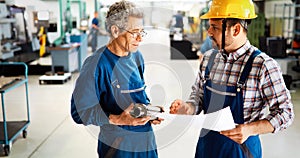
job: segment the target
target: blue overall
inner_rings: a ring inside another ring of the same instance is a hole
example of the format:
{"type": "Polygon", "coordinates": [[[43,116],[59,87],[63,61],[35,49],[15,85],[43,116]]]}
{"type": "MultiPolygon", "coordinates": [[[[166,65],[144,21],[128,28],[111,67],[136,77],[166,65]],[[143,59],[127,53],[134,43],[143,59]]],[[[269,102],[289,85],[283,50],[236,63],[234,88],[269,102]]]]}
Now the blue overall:
{"type": "Polygon", "coordinates": [[[145,88],[146,88],[143,75],[144,69],[144,60],[141,53],[138,51],[134,53],[129,53],[128,56],[120,57],[112,53],[107,47],[103,47],[91,56],[86,59],[77,81],[72,97],[71,106],[71,111],[72,117],[76,123],[87,125],[93,124],[100,127],[100,132],[98,138],[98,152],[99,158],[158,158],[154,133],[151,125],[149,122],[144,125],[135,126],[123,125],[118,126],[110,124],[109,125],[108,118],[110,114],[119,115],[132,103],[141,103],[148,105],[150,101],[146,93],[145,88]]]}
{"type": "MultiPolygon", "coordinates": [[[[210,74],[210,70],[213,66],[215,57],[217,53],[215,51],[211,56],[205,71],[205,84],[203,85],[204,95],[204,100],[203,109],[205,114],[214,112],[229,106],[233,115],[234,120],[236,124],[244,124],[243,104],[244,102],[243,98],[242,87],[251,70],[253,61],[256,56],[261,53],[258,51],[254,51],[251,55],[246,64],[237,85],[235,86],[229,86],[217,84],[213,83],[209,78],[210,74]]],[[[197,145],[195,157],[198,158],[262,158],[261,145],[259,136],[250,136],[243,144],[239,144],[235,142],[229,138],[215,131],[211,131],[207,129],[202,129],[200,135],[197,145]]]]}

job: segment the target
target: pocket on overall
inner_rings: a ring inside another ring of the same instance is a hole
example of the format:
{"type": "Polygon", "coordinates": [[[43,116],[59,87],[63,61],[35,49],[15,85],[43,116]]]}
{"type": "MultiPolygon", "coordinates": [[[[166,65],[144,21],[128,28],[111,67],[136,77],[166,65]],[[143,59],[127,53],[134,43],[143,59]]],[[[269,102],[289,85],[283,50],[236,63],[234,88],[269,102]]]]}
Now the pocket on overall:
{"type": "Polygon", "coordinates": [[[225,86],[223,85],[215,84],[210,81],[207,81],[208,83],[204,85],[204,93],[208,94],[206,96],[205,94],[204,100],[205,104],[204,105],[204,112],[206,113],[210,113],[215,112],[229,106],[232,108],[235,108],[231,105],[236,95],[237,94],[233,91],[236,91],[234,87],[225,86]]]}
{"type": "Polygon", "coordinates": [[[117,81],[119,80],[115,80],[112,84],[114,97],[118,105],[123,108],[123,109],[127,107],[132,103],[141,103],[148,104],[148,99],[146,94],[145,91],[146,85],[145,87],[144,81],[137,82],[133,82],[123,83],[117,81]]]}

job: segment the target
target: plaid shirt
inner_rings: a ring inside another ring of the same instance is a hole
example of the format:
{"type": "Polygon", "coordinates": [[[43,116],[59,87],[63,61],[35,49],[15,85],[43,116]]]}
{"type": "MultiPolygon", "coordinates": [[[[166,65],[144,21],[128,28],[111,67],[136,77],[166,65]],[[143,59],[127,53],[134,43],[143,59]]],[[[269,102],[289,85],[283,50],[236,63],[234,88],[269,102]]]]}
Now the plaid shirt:
{"type": "MultiPolygon", "coordinates": [[[[258,120],[265,119],[269,120],[273,127],[275,128],[274,133],[286,128],[291,124],[294,118],[293,106],[291,101],[291,97],[289,92],[285,85],[280,68],[277,62],[264,53],[262,53],[256,57],[253,62],[251,71],[247,79],[243,88],[244,108],[244,117],[245,123],[253,122],[258,120]]],[[[236,86],[245,65],[252,52],[258,49],[251,45],[248,40],[246,44],[236,51],[227,55],[219,53],[215,56],[214,64],[211,70],[210,77],[214,83],[230,86],[236,86]]],[[[195,84],[192,87],[192,92],[189,98],[186,102],[191,103],[195,106],[195,114],[199,114],[202,110],[203,96],[203,88],[202,88],[204,79],[205,71],[207,64],[212,51],[209,51],[204,54],[203,60],[200,65],[200,70],[198,73],[195,84]]]]}

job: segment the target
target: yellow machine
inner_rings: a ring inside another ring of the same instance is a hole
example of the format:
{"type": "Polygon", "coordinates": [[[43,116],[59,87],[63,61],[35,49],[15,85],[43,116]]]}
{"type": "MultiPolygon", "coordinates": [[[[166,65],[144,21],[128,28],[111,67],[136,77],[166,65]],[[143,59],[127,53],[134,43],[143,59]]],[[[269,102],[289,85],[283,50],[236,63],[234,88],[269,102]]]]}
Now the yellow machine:
{"type": "Polygon", "coordinates": [[[41,25],[40,30],[38,34],[40,46],[40,50],[39,54],[41,58],[42,57],[46,54],[46,40],[47,36],[45,30],[46,29],[42,26],[41,25]]]}

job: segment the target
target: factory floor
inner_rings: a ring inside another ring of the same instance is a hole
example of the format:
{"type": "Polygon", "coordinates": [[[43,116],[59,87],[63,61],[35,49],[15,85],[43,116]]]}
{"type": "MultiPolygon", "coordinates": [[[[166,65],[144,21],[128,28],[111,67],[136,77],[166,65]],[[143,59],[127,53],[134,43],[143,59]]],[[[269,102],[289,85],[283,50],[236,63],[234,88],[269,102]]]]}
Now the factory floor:
{"type": "MultiPolygon", "coordinates": [[[[20,136],[12,143],[11,152],[8,158],[81,158],[85,157],[90,158],[97,158],[97,137],[99,129],[93,126],[86,126],[75,124],[70,115],[70,102],[71,94],[78,76],[78,72],[74,72],[70,80],[63,84],[39,85],[39,76],[29,76],[29,81],[30,123],[27,130],[28,134],[26,140],[20,136]]],[[[170,60],[170,53],[169,34],[168,30],[149,30],[148,33],[140,47],[145,59],[145,78],[147,86],[147,92],[153,105],[163,105],[167,112],[172,101],[177,98],[185,100],[188,96],[195,78],[199,63],[198,60],[170,60]]],[[[160,125],[154,126],[158,147],[159,158],[193,158],[198,137],[199,131],[195,122],[174,125],[171,121],[167,120],[160,125]]],[[[267,134],[261,136],[264,158],[300,157],[298,151],[300,144],[300,107],[300,86],[294,88],[291,92],[296,117],[293,123],[287,130],[274,134],[267,134]]],[[[26,112],[24,87],[22,86],[5,94],[6,108],[6,115],[8,120],[21,120],[26,118],[26,112]]],[[[1,148],[0,157],[4,157],[1,148]]]]}

